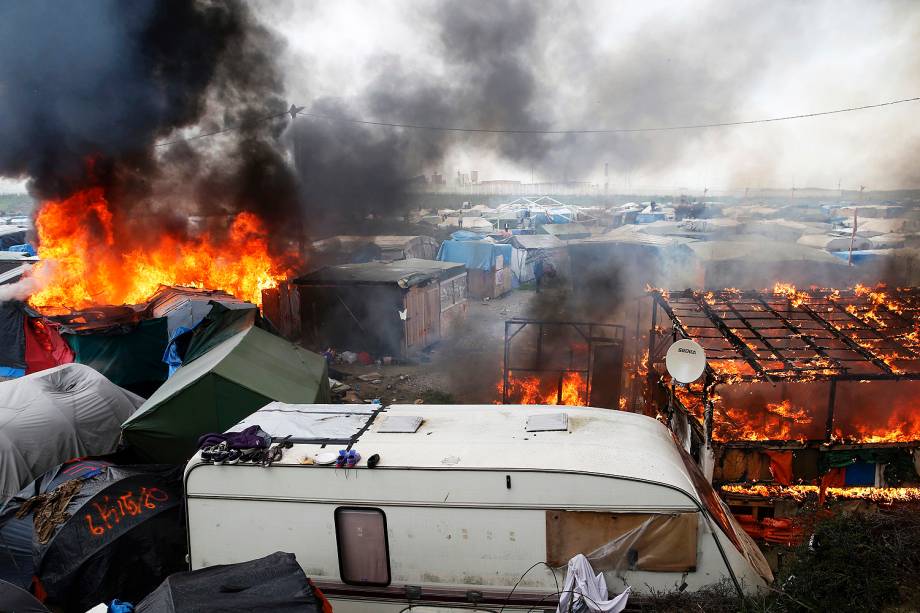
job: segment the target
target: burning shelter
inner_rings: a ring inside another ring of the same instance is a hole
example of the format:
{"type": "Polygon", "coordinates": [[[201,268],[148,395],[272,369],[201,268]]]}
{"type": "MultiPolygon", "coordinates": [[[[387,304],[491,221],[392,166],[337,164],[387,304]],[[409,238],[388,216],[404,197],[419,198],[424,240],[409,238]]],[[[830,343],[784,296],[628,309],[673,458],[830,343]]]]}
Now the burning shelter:
{"type": "Polygon", "coordinates": [[[461,263],[414,259],[408,259],[387,263],[351,264],[324,268],[294,280],[293,285],[297,294],[296,305],[302,318],[302,335],[308,346],[367,352],[372,354],[404,357],[420,352],[446,335],[451,327],[465,315],[467,306],[467,271],[461,263]]]}
{"type": "Polygon", "coordinates": [[[512,256],[512,246],[508,244],[499,244],[490,239],[485,239],[473,232],[461,230],[451,234],[451,238],[442,243],[437,255],[438,261],[462,263],[466,267],[468,282],[469,296],[473,298],[497,298],[512,290],[512,275],[510,271],[506,272],[506,267],[510,264],[512,256]]]}
{"type": "Polygon", "coordinates": [[[653,292],[652,328],[649,338],[648,377],[650,397],[683,445],[692,453],[735,510],[752,517],[754,523],[775,513],[773,501],[785,499],[800,500],[811,495],[885,501],[920,498],[920,490],[908,487],[919,484],[920,438],[920,289],[916,288],[797,291],[793,286],[777,284],[773,291],[653,292]],[[692,338],[705,348],[708,363],[703,379],[686,387],[674,384],[667,376],[663,361],[665,350],[679,338],[692,338]]]}
{"type": "Polygon", "coordinates": [[[508,241],[513,248],[509,265],[513,278],[513,286],[534,281],[534,265],[539,261],[550,264],[557,270],[566,270],[568,260],[564,242],[549,234],[527,235],[519,234],[511,237],[508,241]]]}
{"type": "Polygon", "coordinates": [[[15,378],[74,361],[74,353],[61,336],[58,325],[43,317],[24,303],[17,301],[0,302],[0,380],[15,378]]]}

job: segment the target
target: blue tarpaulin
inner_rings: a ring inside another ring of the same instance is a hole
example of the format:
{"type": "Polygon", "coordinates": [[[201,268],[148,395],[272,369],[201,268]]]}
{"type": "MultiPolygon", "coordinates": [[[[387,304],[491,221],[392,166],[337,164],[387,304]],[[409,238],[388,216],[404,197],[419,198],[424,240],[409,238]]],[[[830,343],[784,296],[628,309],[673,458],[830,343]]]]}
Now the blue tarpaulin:
{"type": "Polygon", "coordinates": [[[178,326],[173,332],[163,356],[163,360],[168,366],[168,371],[167,378],[173,375],[182,364],[182,359],[179,355],[179,351],[177,345],[177,337],[178,337],[192,330],[183,326],[178,326]]]}
{"type": "Polygon", "coordinates": [[[484,240],[449,240],[442,243],[437,256],[437,260],[443,261],[463,263],[467,269],[479,269],[485,271],[494,270],[499,256],[503,257],[504,266],[510,266],[513,247],[509,244],[497,244],[484,240]]]}
{"type": "Polygon", "coordinates": [[[26,244],[13,245],[6,249],[7,251],[12,252],[24,253],[29,256],[33,257],[37,255],[36,251],[31,244],[26,243],[26,244]]]}
{"type": "MultiPolygon", "coordinates": [[[[864,250],[854,250],[852,253],[852,261],[854,265],[858,265],[867,263],[890,257],[890,251],[864,250]]],[[[844,261],[849,261],[850,255],[849,251],[839,251],[837,252],[830,252],[835,256],[844,261]]]]}

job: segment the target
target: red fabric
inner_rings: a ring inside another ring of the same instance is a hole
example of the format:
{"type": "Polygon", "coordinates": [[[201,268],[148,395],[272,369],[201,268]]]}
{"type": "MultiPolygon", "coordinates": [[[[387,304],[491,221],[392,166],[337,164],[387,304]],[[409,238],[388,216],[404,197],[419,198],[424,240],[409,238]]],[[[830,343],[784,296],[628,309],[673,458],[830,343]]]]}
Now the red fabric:
{"type": "Polygon", "coordinates": [[[74,353],[64,340],[54,325],[42,319],[24,317],[26,374],[37,372],[62,364],[74,362],[74,353]]]}
{"type": "Polygon", "coordinates": [[[825,501],[827,488],[832,487],[843,487],[845,484],[845,468],[843,467],[831,469],[821,477],[819,489],[819,496],[818,501],[820,505],[823,505],[825,501]]]}
{"type": "Polygon", "coordinates": [[[801,527],[795,525],[792,519],[788,518],[765,518],[761,521],[764,528],[764,540],[768,542],[790,546],[796,545],[801,543],[804,536],[804,532],[801,527]]]}
{"type": "Polygon", "coordinates": [[[787,486],[792,484],[792,469],[793,453],[790,451],[764,451],[770,457],[770,471],[775,481],[782,485],[787,486]]]}
{"type": "Polygon", "coordinates": [[[313,591],[315,597],[321,601],[322,605],[322,609],[323,613],[333,613],[333,609],[331,604],[322,592],[314,583],[311,579],[308,578],[308,582],[313,591]]]}
{"type": "Polygon", "coordinates": [[[357,356],[357,360],[364,365],[369,365],[373,363],[373,359],[369,353],[365,352],[360,352],[357,356]]]}

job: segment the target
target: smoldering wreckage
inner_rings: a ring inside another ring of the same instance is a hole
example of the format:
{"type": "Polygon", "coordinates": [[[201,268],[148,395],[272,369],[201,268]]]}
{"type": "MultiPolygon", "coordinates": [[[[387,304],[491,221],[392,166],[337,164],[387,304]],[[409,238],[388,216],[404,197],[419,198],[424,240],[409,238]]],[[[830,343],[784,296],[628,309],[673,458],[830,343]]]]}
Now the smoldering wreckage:
{"type": "Polygon", "coordinates": [[[274,41],[241,4],[211,7],[164,2],[134,16],[141,42],[111,41],[123,54],[100,54],[78,67],[129,79],[138,90],[162,93],[148,113],[115,105],[104,112],[130,118],[128,134],[112,134],[90,109],[80,130],[58,115],[1,128],[3,175],[30,177],[37,211],[0,231],[0,457],[0,603],[18,610],[257,610],[340,611],[471,610],[641,610],[650,593],[727,584],[739,595],[770,589],[786,548],[809,539],[811,515],[920,503],[920,291],[917,276],[920,212],[913,203],[785,198],[629,202],[619,195],[567,203],[564,196],[438,198],[369,180],[391,206],[364,209],[367,195],[318,178],[334,161],[315,159],[306,143],[323,143],[323,128],[296,123],[297,107],[262,93],[284,91],[264,53],[274,41]],[[469,384],[488,390],[495,404],[387,402],[365,383],[421,362],[460,379],[483,371],[463,363],[456,346],[485,306],[528,294],[526,315],[499,319],[504,334],[483,334],[492,374],[469,384]],[[200,122],[217,99],[236,128],[213,147],[163,139],[200,122]],[[678,340],[693,339],[707,359],[698,377],[678,382],[664,364],[667,349],[678,340]],[[209,50],[180,65],[172,61],[190,46],[209,50]]]}

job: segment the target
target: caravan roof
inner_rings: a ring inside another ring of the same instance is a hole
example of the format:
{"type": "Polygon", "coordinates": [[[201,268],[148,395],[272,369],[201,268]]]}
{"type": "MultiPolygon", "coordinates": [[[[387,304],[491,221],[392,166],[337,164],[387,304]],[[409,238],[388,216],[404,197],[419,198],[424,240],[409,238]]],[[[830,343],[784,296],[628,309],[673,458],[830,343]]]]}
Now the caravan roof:
{"type": "Polygon", "coordinates": [[[351,442],[367,456],[373,453],[380,454],[380,466],[402,466],[424,468],[498,468],[586,472],[641,480],[678,488],[696,497],[694,485],[668,429],[655,419],[639,414],[597,408],[532,405],[393,405],[371,412],[366,405],[290,405],[271,403],[230,430],[258,423],[272,435],[281,437],[293,434],[297,449],[283,460],[296,463],[311,447],[334,442],[351,442]],[[562,431],[527,432],[526,425],[532,415],[565,414],[568,426],[562,431]],[[413,432],[381,432],[390,419],[420,417],[423,423],[413,432]],[[331,413],[337,414],[341,425],[338,431],[329,431],[331,413]],[[277,413],[287,408],[288,420],[278,421],[277,413]],[[321,430],[321,438],[314,437],[321,430]]]}

